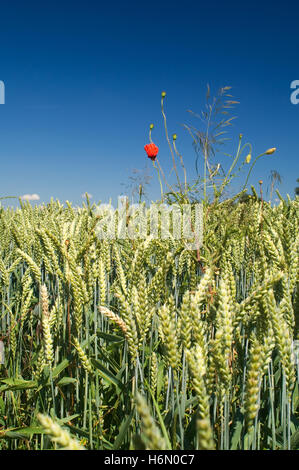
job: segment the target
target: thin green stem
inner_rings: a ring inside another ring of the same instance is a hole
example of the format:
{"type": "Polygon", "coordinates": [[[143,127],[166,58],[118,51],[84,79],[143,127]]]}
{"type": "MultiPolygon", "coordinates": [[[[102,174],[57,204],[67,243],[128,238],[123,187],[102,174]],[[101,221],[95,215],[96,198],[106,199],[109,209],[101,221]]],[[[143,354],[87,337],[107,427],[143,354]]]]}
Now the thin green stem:
{"type": "Polygon", "coordinates": [[[249,171],[244,185],[242,189],[243,190],[245,189],[251,173],[253,168],[258,160],[258,159],[264,155],[266,155],[266,152],[265,152],[261,154],[256,157],[249,171]]]}
{"type": "Polygon", "coordinates": [[[169,146],[172,158],[173,164],[173,168],[175,172],[178,184],[179,187],[181,192],[182,192],[181,182],[180,181],[176,166],[175,159],[171,145],[168,134],[166,118],[164,111],[163,103],[164,99],[162,96],[161,101],[161,107],[162,113],[164,120],[164,124],[167,141],[169,146]]]}

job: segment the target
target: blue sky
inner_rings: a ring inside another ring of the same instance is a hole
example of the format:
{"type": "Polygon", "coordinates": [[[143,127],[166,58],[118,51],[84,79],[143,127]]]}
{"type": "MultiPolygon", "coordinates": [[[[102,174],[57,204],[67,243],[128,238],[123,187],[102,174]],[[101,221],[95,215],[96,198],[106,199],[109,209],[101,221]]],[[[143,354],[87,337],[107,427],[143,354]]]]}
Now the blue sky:
{"type": "MultiPolygon", "coordinates": [[[[271,147],[277,147],[277,153],[258,161],[249,183],[258,186],[258,180],[263,179],[266,191],[271,170],[277,170],[282,178],[281,193],[293,195],[299,173],[298,157],[299,147],[299,105],[290,104],[290,82],[299,78],[299,36],[298,27],[299,5],[296,1],[280,3],[251,1],[247,3],[186,1],[176,4],[172,2],[139,2],[59,1],[43,2],[2,0],[0,7],[0,78],[5,84],[5,105],[0,105],[1,196],[10,195],[39,194],[41,202],[48,202],[51,197],[81,205],[84,191],[92,194],[94,201],[114,199],[123,192],[134,167],[143,170],[147,165],[153,176],[149,194],[152,199],[159,197],[159,184],[143,148],[148,141],[149,124],[154,123],[153,140],[159,147],[159,161],[167,173],[170,167],[170,156],[165,136],[160,105],[161,91],[167,91],[165,105],[169,134],[177,133],[177,146],[184,158],[190,181],[195,177],[195,156],[191,138],[181,124],[200,124],[186,110],[201,111],[205,102],[206,84],[210,84],[213,95],[222,86],[232,86],[231,92],[240,103],[232,113],[238,117],[229,131],[230,142],[222,150],[227,152],[236,150],[239,133],[253,146],[253,157],[271,147]]],[[[214,160],[227,168],[231,161],[220,153],[214,160]]]]}

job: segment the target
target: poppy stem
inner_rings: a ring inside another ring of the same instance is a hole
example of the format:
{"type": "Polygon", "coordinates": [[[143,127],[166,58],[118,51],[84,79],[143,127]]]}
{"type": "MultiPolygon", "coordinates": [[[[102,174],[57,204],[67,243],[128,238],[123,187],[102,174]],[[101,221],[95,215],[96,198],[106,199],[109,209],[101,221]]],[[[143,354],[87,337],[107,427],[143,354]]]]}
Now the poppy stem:
{"type": "Polygon", "coordinates": [[[163,190],[160,174],[159,168],[156,166],[154,160],[153,163],[154,169],[155,167],[158,173],[158,177],[160,185],[161,195],[161,197],[162,203],[164,198],[163,194],[163,190]]]}
{"type": "Polygon", "coordinates": [[[177,170],[175,159],[172,148],[170,142],[168,134],[166,116],[164,112],[163,102],[164,98],[162,95],[161,103],[161,107],[162,113],[164,120],[164,125],[165,129],[166,137],[170,150],[173,163],[173,168],[175,172],[179,188],[181,193],[183,192],[181,184],[177,170]]]}
{"type": "Polygon", "coordinates": [[[259,158],[266,154],[266,152],[263,153],[257,156],[252,164],[252,165],[249,171],[244,185],[242,191],[245,189],[251,173],[253,168],[254,167],[256,163],[259,158]]]}

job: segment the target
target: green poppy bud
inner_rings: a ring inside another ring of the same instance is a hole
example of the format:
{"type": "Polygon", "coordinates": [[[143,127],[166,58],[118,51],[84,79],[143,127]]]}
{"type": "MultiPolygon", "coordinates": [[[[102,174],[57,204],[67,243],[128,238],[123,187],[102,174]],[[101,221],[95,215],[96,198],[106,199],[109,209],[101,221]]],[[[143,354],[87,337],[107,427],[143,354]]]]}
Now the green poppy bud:
{"type": "Polygon", "coordinates": [[[270,155],[274,153],[276,150],[276,148],[272,148],[268,149],[265,153],[266,155],[270,155]]]}

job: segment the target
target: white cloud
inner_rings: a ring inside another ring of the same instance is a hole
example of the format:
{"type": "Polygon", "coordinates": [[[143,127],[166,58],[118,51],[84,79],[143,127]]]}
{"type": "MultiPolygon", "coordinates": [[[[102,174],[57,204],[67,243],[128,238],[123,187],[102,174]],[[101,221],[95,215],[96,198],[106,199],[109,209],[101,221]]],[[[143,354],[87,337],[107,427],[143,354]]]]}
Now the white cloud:
{"type": "Polygon", "coordinates": [[[37,194],[26,194],[22,196],[21,197],[22,200],[33,201],[40,200],[40,196],[37,194]]]}
{"type": "Polygon", "coordinates": [[[84,197],[85,199],[86,195],[87,194],[88,198],[91,199],[93,197],[92,194],[88,193],[83,193],[83,194],[81,195],[83,199],[84,197]]]}

